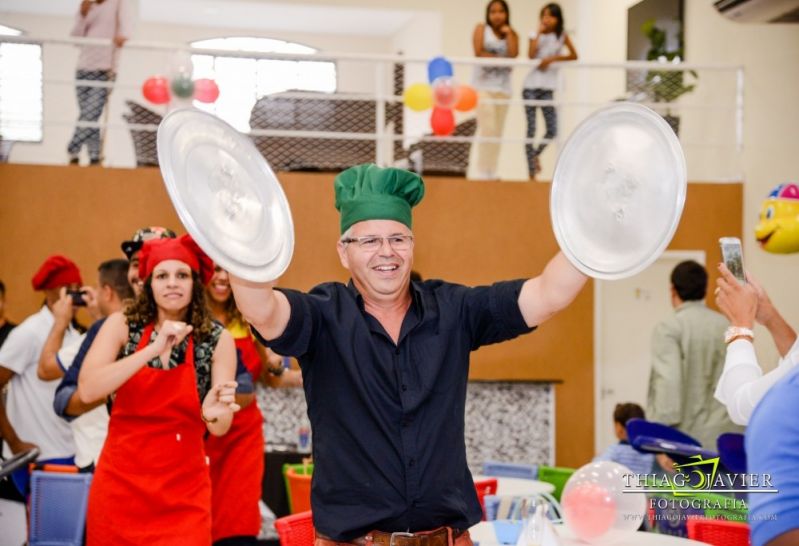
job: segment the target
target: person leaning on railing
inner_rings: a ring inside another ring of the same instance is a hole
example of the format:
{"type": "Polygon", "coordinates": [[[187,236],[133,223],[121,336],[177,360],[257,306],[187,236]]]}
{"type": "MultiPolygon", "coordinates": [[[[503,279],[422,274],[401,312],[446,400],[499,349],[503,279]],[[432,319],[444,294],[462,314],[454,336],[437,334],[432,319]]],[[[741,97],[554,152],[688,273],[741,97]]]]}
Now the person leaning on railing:
{"type": "MultiPolygon", "coordinates": [[[[132,35],[133,17],[129,0],[83,0],[80,5],[71,34],[76,37],[101,38],[113,40],[113,46],[82,46],[77,66],[76,81],[87,81],[108,82],[114,80],[117,61],[118,50],[132,35]]],[[[92,87],[78,84],[76,91],[79,109],[79,122],[97,122],[102,114],[110,91],[108,87],[92,87]]],[[[101,140],[99,128],[76,127],[67,148],[70,164],[78,164],[78,157],[84,143],[87,147],[90,163],[95,166],[101,162],[101,140]]]]}

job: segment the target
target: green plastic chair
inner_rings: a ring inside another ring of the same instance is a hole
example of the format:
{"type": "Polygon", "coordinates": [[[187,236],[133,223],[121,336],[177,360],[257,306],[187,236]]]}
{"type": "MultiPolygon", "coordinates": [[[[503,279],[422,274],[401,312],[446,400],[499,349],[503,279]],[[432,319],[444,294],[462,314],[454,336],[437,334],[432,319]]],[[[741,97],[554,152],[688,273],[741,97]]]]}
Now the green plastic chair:
{"type": "Polygon", "coordinates": [[[313,473],[314,465],[313,463],[306,464],[298,463],[294,464],[288,463],[284,463],[282,467],[282,473],[287,494],[287,497],[290,513],[295,514],[292,498],[292,490],[287,475],[288,469],[293,469],[295,474],[306,475],[310,475],[313,473]]]}
{"type": "Polygon", "coordinates": [[[538,470],[538,480],[554,485],[555,488],[551,495],[559,502],[560,502],[563,490],[566,483],[576,469],[561,467],[552,467],[541,465],[538,470]]]}

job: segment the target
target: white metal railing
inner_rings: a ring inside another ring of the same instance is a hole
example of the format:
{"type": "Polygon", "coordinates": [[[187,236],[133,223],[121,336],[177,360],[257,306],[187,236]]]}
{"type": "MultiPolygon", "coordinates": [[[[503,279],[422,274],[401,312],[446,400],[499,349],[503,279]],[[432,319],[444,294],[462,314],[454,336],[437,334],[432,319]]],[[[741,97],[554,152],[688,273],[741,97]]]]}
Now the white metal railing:
{"type": "MultiPolygon", "coordinates": [[[[594,110],[616,99],[632,99],[680,121],[679,136],[686,154],[691,180],[740,180],[739,156],[743,146],[744,73],[741,66],[682,63],[678,64],[636,61],[620,63],[559,62],[559,86],[552,101],[522,100],[521,91],[523,75],[537,65],[535,61],[516,59],[450,58],[458,82],[470,84],[470,73],[476,66],[505,66],[513,70],[513,95],[506,99],[481,98],[481,105],[505,105],[509,110],[502,135],[494,137],[463,134],[444,137],[429,135],[428,112],[417,113],[402,107],[402,90],[412,83],[426,81],[427,58],[383,54],[347,53],[289,54],[186,47],[182,44],[130,41],[122,48],[115,82],[74,80],[74,68],[80,48],[110,45],[110,41],[84,38],[41,38],[21,36],[2,36],[0,44],[37,44],[43,47],[43,140],[39,143],[21,143],[12,149],[11,161],[63,163],[70,131],[76,128],[104,130],[104,164],[124,168],[144,163],[130,140],[155,131],[158,123],[122,118],[128,100],[162,116],[171,108],[192,105],[186,100],[163,106],[148,104],[141,95],[141,84],[147,77],[164,72],[176,54],[248,59],[333,61],[337,66],[338,85],[335,93],[288,91],[269,96],[284,110],[290,105],[310,119],[315,115],[326,122],[314,125],[279,126],[272,119],[282,113],[268,110],[275,105],[267,101],[262,115],[256,111],[260,97],[251,97],[249,134],[259,140],[262,152],[295,138],[299,144],[311,142],[366,143],[372,146],[368,159],[382,165],[413,162],[412,149],[422,150],[421,169],[438,160],[437,172],[447,160],[444,144],[452,145],[452,172],[468,173],[469,144],[501,144],[499,176],[508,179],[527,179],[523,145],[543,143],[541,137],[526,138],[523,106],[555,106],[559,119],[558,135],[543,156],[545,180],[551,172],[559,146],[578,123],[594,110]],[[646,85],[646,73],[696,73],[695,90],[669,103],[654,100],[646,85]],[[113,90],[105,116],[94,122],[77,120],[75,86],[113,90]],[[374,120],[367,127],[359,121],[366,111],[374,120]]],[[[311,153],[294,167],[278,164],[277,168],[315,168],[311,153]]],[[[4,118],[3,127],[21,126],[39,121],[4,118]]],[[[475,111],[455,115],[461,124],[475,117],[475,111]]],[[[224,81],[217,76],[222,93],[235,82],[224,81]]],[[[544,122],[539,118],[537,135],[543,135],[544,122]]]]}

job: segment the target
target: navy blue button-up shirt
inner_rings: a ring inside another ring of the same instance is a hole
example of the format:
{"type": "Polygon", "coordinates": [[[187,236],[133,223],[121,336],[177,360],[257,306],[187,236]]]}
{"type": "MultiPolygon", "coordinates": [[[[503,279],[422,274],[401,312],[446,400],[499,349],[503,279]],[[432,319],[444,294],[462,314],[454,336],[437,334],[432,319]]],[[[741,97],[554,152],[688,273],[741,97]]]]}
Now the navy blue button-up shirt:
{"type": "Polygon", "coordinates": [[[519,310],[518,299],[523,279],[474,288],[433,280],[412,284],[412,303],[402,323],[399,339],[396,345],[379,322],[364,310],[363,301],[353,284],[325,283],[306,293],[283,289],[292,311],[285,332],[278,339],[263,342],[279,354],[297,357],[302,368],[304,387],[313,434],[314,473],[312,483],[312,506],[316,530],[336,540],[349,541],[372,530],[413,532],[447,526],[465,529],[481,520],[482,513],[465,457],[464,418],[470,352],[483,345],[500,342],[530,331],[519,310]]]}

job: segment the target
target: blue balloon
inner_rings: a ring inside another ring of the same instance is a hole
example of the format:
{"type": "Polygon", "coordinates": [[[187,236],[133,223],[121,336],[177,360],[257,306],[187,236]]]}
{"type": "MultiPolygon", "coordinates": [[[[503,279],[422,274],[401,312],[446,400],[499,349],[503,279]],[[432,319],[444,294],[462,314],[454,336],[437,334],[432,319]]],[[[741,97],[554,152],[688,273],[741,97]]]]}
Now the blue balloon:
{"type": "Polygon", "coordinates": [[[439,77],[453,77],[453,68],[451,63],[444,57],[435,57],[428,62],[428,79],[431,84],[439,77]]]}

